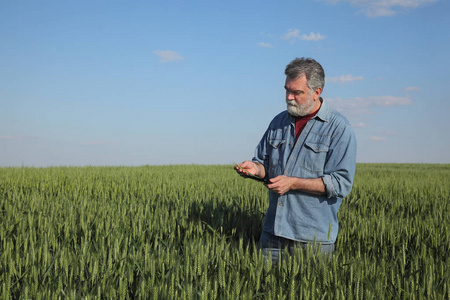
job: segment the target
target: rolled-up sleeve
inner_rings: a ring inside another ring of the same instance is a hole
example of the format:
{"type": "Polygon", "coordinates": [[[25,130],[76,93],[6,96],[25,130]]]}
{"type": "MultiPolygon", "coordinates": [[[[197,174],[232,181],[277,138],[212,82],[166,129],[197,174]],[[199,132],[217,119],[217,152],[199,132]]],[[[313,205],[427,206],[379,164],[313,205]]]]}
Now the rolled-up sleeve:
{"type": "Polygon", "coordinates": [[[256,148],[254,154],[254,156],[252,160],[253,162],[257,162],[263,164],[267,169],[268,165],[267,141],[268,131],[267,129],[266,131],[256,148]]]}
{"type": "Polygon", "coordinates": [[[324,174],[321,177],[325,186],[328,198],[338,197],[341,198],[347,197],[352,188],[355,173],[356,157],[356,138],[353,130],[351,126],[347,125],[339,132],[333,137],[324,170],[324,174]]]}

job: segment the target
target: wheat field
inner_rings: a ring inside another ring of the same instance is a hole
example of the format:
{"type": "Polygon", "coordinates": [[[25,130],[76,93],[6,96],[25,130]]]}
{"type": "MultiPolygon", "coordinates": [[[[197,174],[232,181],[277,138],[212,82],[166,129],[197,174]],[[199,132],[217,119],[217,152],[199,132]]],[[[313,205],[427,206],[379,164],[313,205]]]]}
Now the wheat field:
{"type": "Polygon", "coordinates": [[[100,167],[0,168],[0,299],[424,299],[450,299],[450,165],[406,164],[358,164],[352,193],[344,200],[339,213],[340,227],[334,255],[330,261],[300,249],[277,264],[266,263],[256,247],[268,201],[267,190],[261,183],[239,177],[229,165],[207,166],[191,165],[126,167],[100,167]]]}

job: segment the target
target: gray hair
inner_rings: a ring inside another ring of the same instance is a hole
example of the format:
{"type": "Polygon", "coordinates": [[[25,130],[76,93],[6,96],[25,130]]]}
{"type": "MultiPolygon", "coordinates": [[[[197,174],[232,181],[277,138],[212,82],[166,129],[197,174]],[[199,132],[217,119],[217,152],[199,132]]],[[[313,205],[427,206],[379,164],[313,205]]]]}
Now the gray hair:
{"type": "Polygon", "coordinates": [[[285,75],[290,79],[297,79],[303,76],[305,76],[307,80],[307,85],[310,90],[309,93],[312,94],[317,88],[321,88],[323,90],[325,83],[325,73],[323,68],[318,62],[311,58],[297,58],[291,61],[286,67],[285,71],[285,75]]]}

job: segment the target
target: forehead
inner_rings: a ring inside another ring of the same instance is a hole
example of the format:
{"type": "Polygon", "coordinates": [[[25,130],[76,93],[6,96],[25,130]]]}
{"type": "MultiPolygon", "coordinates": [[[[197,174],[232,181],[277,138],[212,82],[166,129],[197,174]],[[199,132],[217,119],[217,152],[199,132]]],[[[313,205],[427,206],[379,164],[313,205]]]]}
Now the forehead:
{"type": "Polygon", "coordinates": [[[301,77],[294,79],[287,77],[286,78],[286,84],[285,82],[286,87],[290,89],[291,90],[303,90],[308,89],[306,76],[301,76],[301,77]]]}

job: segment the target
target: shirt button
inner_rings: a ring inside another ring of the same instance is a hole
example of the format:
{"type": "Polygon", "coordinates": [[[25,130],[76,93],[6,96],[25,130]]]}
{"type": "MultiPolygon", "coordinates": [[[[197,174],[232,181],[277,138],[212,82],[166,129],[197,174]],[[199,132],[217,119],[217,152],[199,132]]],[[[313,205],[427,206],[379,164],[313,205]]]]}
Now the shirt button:
{"type": "Polygon", "coordinates": [[[279,203],[279,206],[283,206],[283,204],[281,203],[279,203]]]}
{"type": "Polygon", "coordinates": [[[285,175],[288,175],[288,172],[286,170],[285,175]]]}

